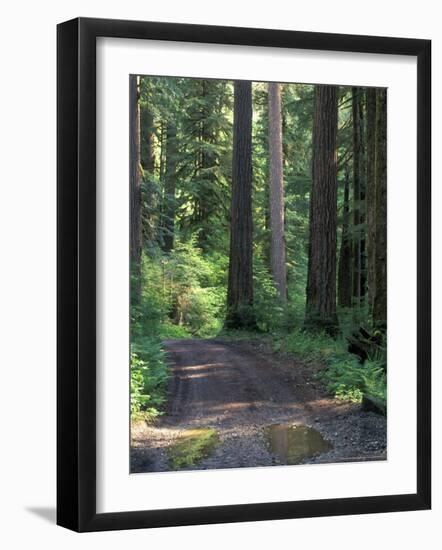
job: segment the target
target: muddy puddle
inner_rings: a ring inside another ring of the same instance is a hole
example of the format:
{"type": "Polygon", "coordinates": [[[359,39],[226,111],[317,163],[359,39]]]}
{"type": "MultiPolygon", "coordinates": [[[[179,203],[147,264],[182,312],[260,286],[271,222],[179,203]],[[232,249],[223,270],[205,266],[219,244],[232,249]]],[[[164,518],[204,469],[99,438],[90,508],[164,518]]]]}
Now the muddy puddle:
{"type": "Polygon", "coordinates": [[[319,455],[330,450],[332,446],[318,431],[310,427],[303,425],[279,424],[269,426],[265,430],[265,434],[271,450],[274,454],[278,456],[282,463],[290,465],[298,464],[302,463],[305,459],[319,455]]]}
{"type": "Polygon", "coordinates": [[[169,464],[172,470],[176,470],[193,466],[205,457],[209,456],[215,447],[219,442],[218,432],[212,428],[201,428],[195,429],[184,430],[174,445],[169,450],[169,464]]]}

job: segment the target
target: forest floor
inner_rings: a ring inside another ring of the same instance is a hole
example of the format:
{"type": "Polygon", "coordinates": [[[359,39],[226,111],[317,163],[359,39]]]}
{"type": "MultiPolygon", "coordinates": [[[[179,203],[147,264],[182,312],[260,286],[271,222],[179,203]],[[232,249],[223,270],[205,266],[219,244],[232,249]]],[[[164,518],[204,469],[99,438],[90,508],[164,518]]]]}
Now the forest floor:
{"type": "Polygon", "coordinates": [[[184,468],[191,469],[236,468],[274,465],[287,463],[282,455],[274,450],[268,436],[268,427],[277,424],[306,426],[316,429],[329,444],[329,449],[321,454],[313,453],[303,459],[301,463],[319,463],[386,459],[386,418],[371,412],[363,412],[359,404],[344,402],[330,397],[316,375],[325,365],[306,363],[286,355],[273,352],[266,342],[258,340],[183,340],[164,341],[171,371],[166,413],[153,423],[135,422],[132,427],[131,472],[166,471],[172,469],[170,465],[171,450],[190,429],[211,428],[216,430],[217,440],[210,452],[196,463],[184,468]]]}

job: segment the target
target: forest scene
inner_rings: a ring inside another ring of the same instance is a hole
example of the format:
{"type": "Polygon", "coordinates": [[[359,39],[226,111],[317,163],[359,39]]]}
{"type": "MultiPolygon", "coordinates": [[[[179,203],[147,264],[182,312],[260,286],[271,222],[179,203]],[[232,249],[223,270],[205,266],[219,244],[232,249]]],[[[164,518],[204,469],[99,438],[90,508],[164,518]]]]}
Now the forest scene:
{"type": "Polygon", "coordinates": [[[383,88],[129,75],[130,291],[130,341],[131,473],[384,460],[387,456],[387,90],[383,88]]]}

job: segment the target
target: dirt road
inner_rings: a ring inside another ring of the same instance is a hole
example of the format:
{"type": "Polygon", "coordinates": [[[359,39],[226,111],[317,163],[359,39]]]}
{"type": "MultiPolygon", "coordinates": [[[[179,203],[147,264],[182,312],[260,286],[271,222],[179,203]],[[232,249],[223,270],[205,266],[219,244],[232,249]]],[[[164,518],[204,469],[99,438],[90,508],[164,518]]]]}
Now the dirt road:
{"type": "Polygon", "coordinates": [[[170,340],[165,342],[172,373],[169,391],[169,403],[167,413],[153,425],[139,423],[132,428],[131,472],[164,471],[169,469],[168,450],[187,429],[208,427],[215,428],[219,435],[219,443],[209,455],[190,469],[231,468],[283,464],[284,460],[273,451],[265,435],[267,426],[286,423],[314,427],[332,445],[332,449],[318,456],[307,458],[303,462],[329,462],[353,460],[382,459],[386,457],[386,419],[378,415],[361,411],[359,405],[345,404],[327,396],[324,389],[313,375],[322,367],[309,365],[272,352],[263,344],[258,341],[184,340],[170,340]]]}

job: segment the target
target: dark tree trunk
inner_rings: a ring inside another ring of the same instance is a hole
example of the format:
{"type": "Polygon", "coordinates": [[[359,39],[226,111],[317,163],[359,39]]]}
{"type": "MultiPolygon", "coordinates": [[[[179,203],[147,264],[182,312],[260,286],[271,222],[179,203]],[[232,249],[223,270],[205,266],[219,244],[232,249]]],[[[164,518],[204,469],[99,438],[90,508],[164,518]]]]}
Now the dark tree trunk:
{"type": "Polygon", "coordinates": [[[269,83],[268,88],[269,122],[269,177],[270,181],[269,190],[270,236],[270,259],[272,275],[281,300],[285,303],[287,299],[285,238],[284,235],[284,203],[283,170],[282,130],[281,109],[281,85],[277,83],[269,83]]]}
{"type": "Polygon", "coordinates": [[[140,156],[141,166],[143,170],[144,191],[143,201],[144,205],[142,219],[144,243],[151,243],[155,240],[156,232],[155,228],[156,222],[155,223],[158,207],[158,197],[154,181],[155,159],[153,141],[153,127],[154,123],[153,116],[148,107],[145,105],[140,107],[140,156]]]}
{"type": "Polygon", "coordinates": [[[159,122],[159,146],[157,176],[160,183],[160,188],[158,191],[158,202],[159,202],[157,215],[158,219],[157,235],[156,236],[158,245],[163,249],[164,245],[164,221],[166,204],[164,197],[165,192],[164,188],[165,184],[165,169],[166,161],[165,163],[166,153],[166,126],[163,120],[159,122]]]}
{"type": "Polygon", "coordinates": [[[150,174],[154,173],[155,157],[153,143],[154,120],[151,112],[147,106],[140,108],[140,141],[141,163],[142,168],[150,174]]]}
{"type": "Polygon", "coordinates": [[[375,202],[376,206],[375,267],[376,271],[375,276],[375,290],[373,308],[373,320],[375,325],[380,326],[386,326],[387,316],[387,172],[386,168],[387,158],[387,93],[385,89],[377,90],[376,109],[376,158],[375,162],[376,178],[376,185],[375,202]]]}
{"type": "Polygon", "coordinates": [[[231,228],[226,320],[225,324],[227,328],[252,328],[256,325],[253,310],[252,223],[252,164],[251,160],[252,148],[252,94],[251,81],[234,81],[234,118],[233,141],[232,180],[231,228]]]}
{"type": "Polygon", "coordinates": [[[310,229],[308,271],[306,313],[306,327],[323,330],[335,335],[339,327],[336,312],[336,245],[337,211],[337,118],[338,111],[337,96],[337,87],[333,86],[317,85],[315,89],[315,101],[313,127],[313,155],[312,186],[310,200],[310,229]]]}
{"type": "Polygon", "coordinates": [[[342,307],[350,308],[352,304],[352,278],[351,274],[352,260],[352,253],[351,238],[349,233],[350,227],[349,194],[349,189],[350,185],[348,168],[346,168],[345,174],[342,230],[338,272],[338,304],[342,307]]]}
{"type": "Polygon", "coordinates": [[[363,220],[363,180],[362,176],[363,170],[363,124],[362,101],[361,102],[362,91],[358,88],[352,88],[352,95],[353,136],[353,249],[352,253],[353,265],[353,300],[356,312],[361,305],[362,297],[364,293],[363,288],[363,232],[362,228],[363,220]]]}
{"type": "Polygon", "coordinates": [[[174,123],[170,122],[167,124],[166,137],[166,158],[165,175],[164,198],[163,233],[163,251],[167,253],[173,250],[174,246],[175,231],[176,189],[176,179],[177,157],[178,152],[177,143],[177,130],[174,123]]]}
{"type": "Polygon", "coordinates": [[[130,160],[130,242],[131,271],[136,281],[136,296],[139,296],[140,283],[141,253],[142,249],[141,220],[140,153],[140,123],[139,100],[139,77],[135,75],[130,75],[129,80],[129,110],[130,142],[129,146],[130,160]]]}
{"type": "Polygon", "coordinates": [[[209,107],[207,104],[207,97],[210,93],[211,82],[206,80],[202,80],[201,85],[201,94],[202,104],[200,130],[200,157],[198,162],[199,166],[199,176],[201,183],[199,206],[199,220],[200,230],[198,234],[198,240],[199,244],[203,250],[207,250],[209,237],[211,231],[210,218],[216,208],[216,198],[213,193],[214,179],[212,171],[215,165],[215,155],[212,149],[206,145],[212,145],[214,141],[214,135],[210,128],[208,121],[212,113],[209,112],[209,107]]]}
{"type": "Polygon", "coordinates": [[[160,181],[164,180],[165,167],[166,147],[166,132],[165,123],[161,121],[160,126],[160,160],[159,165],[158,174],[160,181]]]}
{"type": "Polygon", "coordinates": [[[367,232],[366,223],[366,141],[364,121],[365,116],[365,93],[361,88],[359,91],[359,105],[361,120],[360,119],[361,133],[361,162],[360,171],[361,175],[360,180],[360,206],[359,204],[361,230],[360,231],[360,252],[361,256],[360,263],[361,267],[360,276],[360,299],[361,305],[364,305],[367,293],[367,271],[366,230],[367,232]]]}
{"type": "Polygon", "coordinates": [[[372,315],[375,290],[375,237],[376,233],[375,218],[375,195],[376,189],[375,166],[376,136],[376,88],[368,88],[366,93],[367,107],[367,121],[366,125],[367,131],[367,156],[366,179],[366,200],[367,244],[367,269],[368,291],[368,307],[370,316],[372,315]]]}

